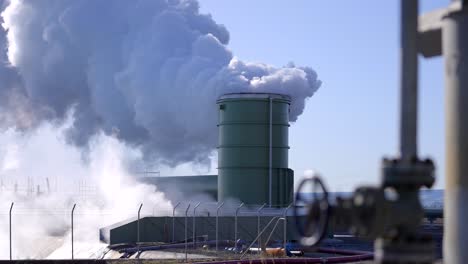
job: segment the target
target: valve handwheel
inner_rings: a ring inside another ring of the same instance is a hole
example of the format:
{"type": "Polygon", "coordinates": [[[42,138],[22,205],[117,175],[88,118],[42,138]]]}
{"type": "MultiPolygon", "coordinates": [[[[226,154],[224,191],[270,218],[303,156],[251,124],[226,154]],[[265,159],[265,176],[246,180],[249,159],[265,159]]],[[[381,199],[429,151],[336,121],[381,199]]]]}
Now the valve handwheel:
{"type": "Polygon", "coordinates": [[[297,190],[296,195],[294,210],[296,225],[298,232],[301,236],[301,244],[305,246],[313,246],[319,243],[325,235],[328,227],[328,223],[330,215],[330,205],[328,199],[328,193],[326,188],[319,176],[316,175],[304,178],[300,183],[297,190]],[[308,183],[312,183],[312,188],[309,190],[304,190],[308,183]],[[305,223],[302,224],[301,217],[305,216],[305,223]],[[303,207],[306,211],[301,210],[303,207]]]}

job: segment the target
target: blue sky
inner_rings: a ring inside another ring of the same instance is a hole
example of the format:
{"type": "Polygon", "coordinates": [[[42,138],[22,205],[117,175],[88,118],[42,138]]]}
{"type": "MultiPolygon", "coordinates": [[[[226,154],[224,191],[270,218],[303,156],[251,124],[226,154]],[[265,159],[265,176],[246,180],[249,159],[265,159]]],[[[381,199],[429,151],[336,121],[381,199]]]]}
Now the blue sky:
{"type": "MultiPolygon", "coordinates": [[[[363,183],[377,183],[380,177],[380,162],[383,155],[394,156],[398,152],[399,40],[399,1],[318,1],[298,0],[292,1],[250,0],[200,0],[202,13],[211,13],[217,22],[225,25],[231,34],[230,48],[241,60],[262,62],[280,66],[292,61],[299,65],[307,65],[315,69],[323,83],[322,87],[308,102],[304,113],[290,129],[290,167],[295,170],[297,176],[301,176],[306,169],[315,169],[322,174],[332,191],[349,191],[363,183]]],[[[444,125],[443,62],[441,58],[429,59],[420,58],[420,89],[419,152],[421,156],[434,158],[437,168],[437,179],[436,188],[443,188],[444,156],[444,125]]],[[[441,1],[421,1],[421,13],[448,5],[449,0],[441,1]]]]}

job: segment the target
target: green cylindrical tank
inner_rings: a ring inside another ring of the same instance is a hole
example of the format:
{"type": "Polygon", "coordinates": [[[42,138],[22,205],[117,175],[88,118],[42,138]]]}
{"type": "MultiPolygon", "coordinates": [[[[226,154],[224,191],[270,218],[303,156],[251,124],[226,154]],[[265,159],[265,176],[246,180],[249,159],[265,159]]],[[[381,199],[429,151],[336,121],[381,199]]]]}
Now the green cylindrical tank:
{"type": "Polygon", "coordinates": [[[275,206],[284,206],[292,202],[293,190],[293,171],[288,168],[288,139],[290,98],[284,95],[257,93],[238,93],[222,95],[217,102],[219,110],[218,180],[218,200],[223,201],[230,199],[235,199],[248,204],[261,204],[266,203],[275,206]]]}

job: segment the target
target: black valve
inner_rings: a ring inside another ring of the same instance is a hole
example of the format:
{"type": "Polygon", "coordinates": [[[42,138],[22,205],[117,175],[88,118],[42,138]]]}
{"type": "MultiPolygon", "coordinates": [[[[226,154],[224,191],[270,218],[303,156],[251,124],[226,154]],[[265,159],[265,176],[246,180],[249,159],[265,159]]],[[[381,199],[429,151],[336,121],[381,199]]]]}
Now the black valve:
{"type": "Polygon", "coordinates": [[[376,259],[377,263],[391,263],[396,258],[403,263],[429,263],[433,260],[434,242],[424,234],[419,233],[418,228],[424,215],[424,210],[419,199],[419,188],[432,185],[434,177],[434,166],[432,162],[415,160],[409,163],[405,160],[383,161],[383,182],[378,186],[359,186],[350,196],[342,197],[334,197],[333,202],[323,182],[318,176],[308,177],[302,180],[297,188],[294,210],[297,230],[301,237],[300,241],[303,246],[313,246],[319,243],[327,233],[329,224],[333,223],[333,227],[347,230],[352,235],[362,238],[375,240],[375,249],[378,253],[376,259]]]}

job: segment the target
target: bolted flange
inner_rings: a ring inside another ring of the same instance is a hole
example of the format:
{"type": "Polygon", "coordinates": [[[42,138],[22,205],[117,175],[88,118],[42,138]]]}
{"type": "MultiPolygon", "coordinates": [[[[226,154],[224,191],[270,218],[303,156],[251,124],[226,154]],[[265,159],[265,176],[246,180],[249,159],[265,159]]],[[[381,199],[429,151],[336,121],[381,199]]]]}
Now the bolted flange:
{"type": "Polygon", "coordinates": [[[421,160],[417,159],[413,159],[409,161],[398,159],[388,159],[384,158],[382,166],[382,185],[384,188],[388,187],[392,187],[396,189],[406,188],[417,189],[423,186],[429,188],[434,184],[435,180],[434,174],[435,168],[433,161],[429,159],[421,160]]]}

